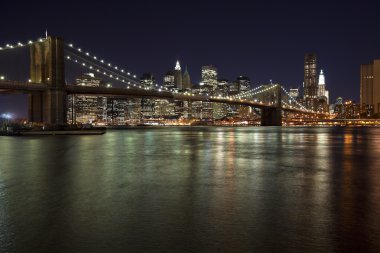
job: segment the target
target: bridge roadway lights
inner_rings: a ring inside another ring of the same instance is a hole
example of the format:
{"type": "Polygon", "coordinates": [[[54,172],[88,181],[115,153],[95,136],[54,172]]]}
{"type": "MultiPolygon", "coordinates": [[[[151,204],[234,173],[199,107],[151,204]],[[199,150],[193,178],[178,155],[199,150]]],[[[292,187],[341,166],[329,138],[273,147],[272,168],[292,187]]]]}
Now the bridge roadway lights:
{"type": "Polygon", "coordinates": [[[282,112],[281,108],[263,108],[261,112],[261,126],[282,126],[282,112]]]}

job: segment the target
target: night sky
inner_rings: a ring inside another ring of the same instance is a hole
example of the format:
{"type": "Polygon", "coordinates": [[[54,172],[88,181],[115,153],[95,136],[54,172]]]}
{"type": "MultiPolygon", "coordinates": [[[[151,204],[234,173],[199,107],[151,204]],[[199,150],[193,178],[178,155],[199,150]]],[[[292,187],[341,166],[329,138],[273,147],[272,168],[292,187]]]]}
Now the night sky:
{"type": "MultiPolygon", "coordinates": [[[[53,4],[35,1],[24,3],[17,1],[9,1],[2,3],[0,19],[0,45],[44,37],[46,28],[50,34],[63,37],[66,41],[139,75],[145,72],[153,72],[158,82],[162,83],[163,74],[174,67],[176,59],[180,59],[183,69],[187,64],[193,83],[200,82],[200,70],[202,65],[212,65],[218,68],[219,78],[235,79],[240,75],[250,76],[253,86],[263,83],[268,83],[270,79],[287,87],[303,85],[303,59],[305,53],[314,52],[318,54],[318,69],[323,69],[326,75],[326,83],[330,93],[330,103],[340,96],[346,99],[359,100],[359,84],[360,64],[369,62],[380,57],[380,4],[375,1],[364,0],[360,1],[223,1],[140,1],[104,1],[97,3],[93,1],[63,1],[53,4]]],[[[18,63],[7,53],[0,52],[0,75],[5,73],[9,79],[27,80],[28,66],[18,63]]],[[[26,116],[26,96],[0,95],[0,113],[11,112],[19,116],[26,116]]],[[[20,51],[16,58],[27,63],[27,50],[20,51]]]]}

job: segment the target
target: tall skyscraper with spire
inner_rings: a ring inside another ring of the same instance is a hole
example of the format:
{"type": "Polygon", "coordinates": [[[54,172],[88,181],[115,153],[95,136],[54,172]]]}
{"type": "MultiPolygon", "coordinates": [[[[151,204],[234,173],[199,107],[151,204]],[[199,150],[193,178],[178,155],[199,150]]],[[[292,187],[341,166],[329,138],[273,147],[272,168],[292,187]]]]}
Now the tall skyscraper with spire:
{"type": "Polygon", "coordinates": [[[327,104],[329,104],[329,93],[327,89],[326,90],[325,76],[323,70],[321,70],[320,73],[318,83],[318,97],[325,97],[326,99],[327,104]]]}
{"type": "Polygon", "coordinates": [[[176,87],[178,90],[182,90],[183,89],[182,78],[182,73],[180,64],[178,60],[177,60],[175,68],[175,81],[176,87]]]}
{"type": "Polygon", "coordinates": [[[186,65],[185,71],[183,75],[182,84],[184,90],[189,89],[191,89],[192,88],[190,76],[186,65]]]}
{"type": "Polygon", "coordinates": [[[325,96],[325,77],[322,69],[319,76],[318,85],[318,96],[323,97],[321,96],[325,96]]]}

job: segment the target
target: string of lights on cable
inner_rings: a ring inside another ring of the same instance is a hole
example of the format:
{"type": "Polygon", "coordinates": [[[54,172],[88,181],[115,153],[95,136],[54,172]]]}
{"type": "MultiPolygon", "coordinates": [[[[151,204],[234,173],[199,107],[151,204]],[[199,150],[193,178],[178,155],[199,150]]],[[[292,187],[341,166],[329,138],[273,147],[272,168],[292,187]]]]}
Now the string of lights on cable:
{"type": "Polygon", "coordinates": [[[79,53],[80,53],[85,56],[90,58],[95,61],[96,61],[100,64],[114,69],[114,70],[124,74],[124,73],[136,79],[137,77],[137,75],[132,73],[128,71],[126,71],[122,68],[120,68],[114,64],[113,64],[110,62],[105,61],[104,59],[100,59],[96,56],[87,51],[82,50],[80,47],[77,48],[76,49],[72,43],[70,44],[65,44],[68,48],[74,50],[79,53]]]}
{"type": "Polygon", "coordinates": [[[11,43],[7,43],[3,46],[0,46],[0,51],[4,51],[14,49],[22,48],[30,45],[35,43],[42,42],[46,39],[40,38],[39,39],[34,41],[32,40],[26,41],[28,42],[21,43],[23,42],[11,43]]]}

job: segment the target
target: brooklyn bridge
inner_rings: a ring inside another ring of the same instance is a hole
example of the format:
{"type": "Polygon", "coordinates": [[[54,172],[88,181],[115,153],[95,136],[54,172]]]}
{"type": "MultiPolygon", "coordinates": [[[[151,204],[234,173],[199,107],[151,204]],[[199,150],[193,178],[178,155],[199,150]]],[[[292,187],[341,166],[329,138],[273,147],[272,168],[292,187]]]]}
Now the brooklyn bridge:
{"type": "Polygon", "coordinates": [[[218,103],[251,107],[259,112],[262,126],[282,126],[283,118],[293,116],[309,118],[313,117],[326,118],[327,114],[315,112],[307,109],[290,96],[286,89],[279,84],[262,85],[233,96],[214,96],[210,94],[195,94],[173,90],[160,86],[154,89],[147,89],[141,86],[140,82],[129,72],[107,63],[88,53],[84,53],[82,49],[76,48],[71,44],[66,44],[61,37],[46,36],[48,37],[25,43],[19,43],[15,45],[8,44],[4,47],[0,47],[0,58],[1,51],[15,50],[28,46],[30,55],[30,77],[28,81],[10,80],[3,77],[0,81],[0,93],[28,93],[28,121],[56,125],[65,124],[67,120],[67,96],[76,94],[101,96],[115,98],[125,98],[129,97],[176,100],[185,101],[200,101],[210,103],[218,103]],[[116,80],[124,84],[123,88],[105,87],[90,87],[66,84],[65,63],[73,63],[99,74],[116,80]]]}

